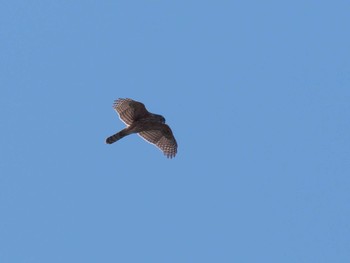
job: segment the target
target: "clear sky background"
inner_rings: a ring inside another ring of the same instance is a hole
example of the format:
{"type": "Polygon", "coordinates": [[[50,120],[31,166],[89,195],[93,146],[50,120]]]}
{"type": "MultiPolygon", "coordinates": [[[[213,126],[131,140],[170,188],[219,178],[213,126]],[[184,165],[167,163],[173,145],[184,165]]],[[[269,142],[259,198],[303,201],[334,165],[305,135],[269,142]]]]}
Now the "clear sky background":
{"type": "Polygon", "coordinates": [[[350,262],[350,1],[209,1],[189,0],[167,1],[10,1],[0,2],[0,262],[8,263],[115,262],[279,262],[290,263],[350,262]],[[105,138],[125,127],[112,108],[113,100],[126,97],[142,101],[151,112],[164,115],[179,143],[178,156],[167,160],[159,150],[134,134],[112,145],[105,145],[105,138]]]}

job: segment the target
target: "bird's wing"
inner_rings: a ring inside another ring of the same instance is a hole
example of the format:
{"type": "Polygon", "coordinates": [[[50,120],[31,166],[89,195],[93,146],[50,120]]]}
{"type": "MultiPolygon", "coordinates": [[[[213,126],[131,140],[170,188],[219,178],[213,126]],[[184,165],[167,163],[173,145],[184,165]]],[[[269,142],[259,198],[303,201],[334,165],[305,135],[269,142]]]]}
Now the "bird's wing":
{"type": "Polygon", "coordinates": [[[113,107],[116,111],[118,113],[119,117],[125,124],[129,126],[130,125],[136,120],[144,117],[148,115],[149,113],[145,107],[143,103],[135,101],[131,99],[127,98],[125,99],[120,98],[114,101],[113,107]]]}
{"type": "Polygon", "coordinates": [[[153,130],[149,130],[138,133],[141,137],[150,143],[156,145],[159,149],[163,151],[164,155],[165,155],[169,158],[174,158],[177,152],[177,143],[169,126],[165,124],[162,124],[163,128],[161,129],[153,130]]]}

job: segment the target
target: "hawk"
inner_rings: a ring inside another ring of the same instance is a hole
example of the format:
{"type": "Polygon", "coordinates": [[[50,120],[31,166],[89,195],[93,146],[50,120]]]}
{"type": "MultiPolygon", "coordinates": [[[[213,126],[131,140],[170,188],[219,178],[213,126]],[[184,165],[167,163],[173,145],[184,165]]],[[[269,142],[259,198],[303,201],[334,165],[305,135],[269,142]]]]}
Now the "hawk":
{"type": "Polygon", "coordinates": [[[148,111],[143,103],[128,98],[124,99],[120,98],[114,101],[113,107],[118,114],[120,119],[126,124],[126,128],[111,136],[106,139],[106,144],[111,144],[128,135],[136,133],[148,142],[158,147],[164,154],[168,158],[174,158],[177,152],[177,143],[169,126],[165,122],[165,118],[160,115],[151,113],[148,111]]]}

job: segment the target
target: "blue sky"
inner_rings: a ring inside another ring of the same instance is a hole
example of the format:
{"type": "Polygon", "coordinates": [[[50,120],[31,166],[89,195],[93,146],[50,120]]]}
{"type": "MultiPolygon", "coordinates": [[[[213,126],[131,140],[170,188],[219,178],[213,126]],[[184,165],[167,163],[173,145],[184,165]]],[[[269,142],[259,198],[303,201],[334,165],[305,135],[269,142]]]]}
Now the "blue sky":
{"type": "Polygon", "coordinates": [[[350,139],[350,62],[349,1],[167,1],[153,0],[149,1],[2,1],[0,5],[0,242],[0,262],[19,263],[36,262],[285,262],[350,262],[350,139]],[[179,145],[178,155],[173,160],[166,159],[157,148],[132,135],[112,145],[104,144],[105,138],[125,127],[112,108],[113,100],[128,97],[144,102],[149,111],[164,115],[175,135],[179,145]]]}

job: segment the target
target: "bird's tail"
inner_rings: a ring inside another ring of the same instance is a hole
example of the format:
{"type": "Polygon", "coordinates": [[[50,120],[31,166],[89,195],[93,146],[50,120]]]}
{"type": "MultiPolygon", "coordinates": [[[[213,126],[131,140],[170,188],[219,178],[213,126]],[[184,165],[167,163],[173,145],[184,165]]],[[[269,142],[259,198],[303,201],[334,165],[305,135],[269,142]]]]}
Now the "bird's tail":
{"type": "Polygon", "coordinates": [[[106,141],[107,144],[111,144],[119,140],[127,135],[129,135],[123,130],[107,138],[106,141]]]}

